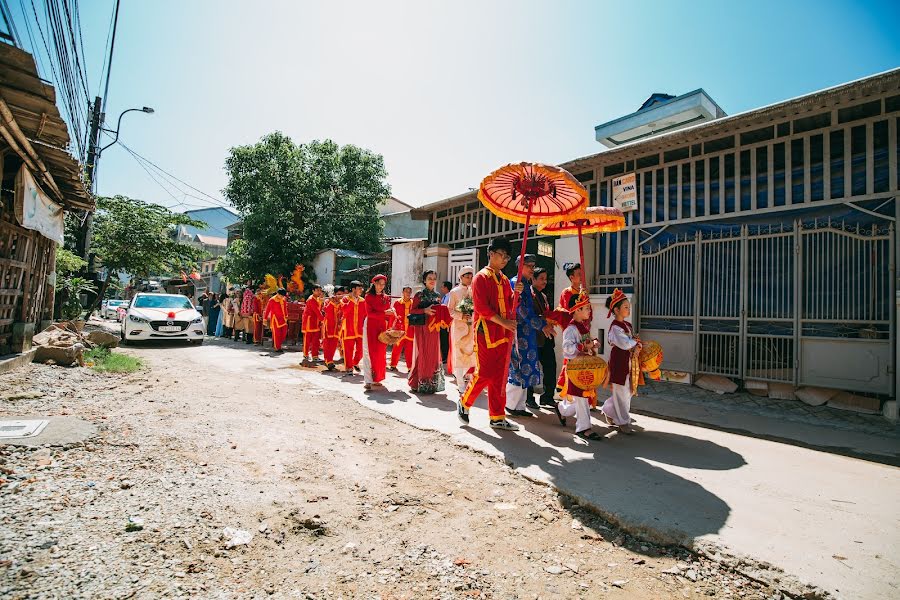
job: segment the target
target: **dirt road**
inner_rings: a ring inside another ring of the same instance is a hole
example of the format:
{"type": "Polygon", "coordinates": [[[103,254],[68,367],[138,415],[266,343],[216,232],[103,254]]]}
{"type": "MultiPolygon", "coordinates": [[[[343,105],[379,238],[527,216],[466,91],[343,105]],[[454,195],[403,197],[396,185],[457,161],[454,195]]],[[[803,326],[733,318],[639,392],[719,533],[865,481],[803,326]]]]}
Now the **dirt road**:
{"type": "Polygon", "coordinates": [[[661,547],[629,537],[541,485],[530,482],[497,461],[453,444],[446,435],[422,431],[367,409],[340,394],[267,376],[235,378],[225,359],[216,367],[192,362],[188,353],[164,348],[127,349],[146,360],[147,367],[136,375],[118,376],[40,365],[0,377],[0,415],[70,415],[97,423],[101,433],[82,445],[37,449],[0,447],[0,596],[7,598],[638,598],[772,598],[781,594],[678,549],[661,547]],[[253,534],[248,544],[226,548],[234,534],[225,527],[253,534]]]}

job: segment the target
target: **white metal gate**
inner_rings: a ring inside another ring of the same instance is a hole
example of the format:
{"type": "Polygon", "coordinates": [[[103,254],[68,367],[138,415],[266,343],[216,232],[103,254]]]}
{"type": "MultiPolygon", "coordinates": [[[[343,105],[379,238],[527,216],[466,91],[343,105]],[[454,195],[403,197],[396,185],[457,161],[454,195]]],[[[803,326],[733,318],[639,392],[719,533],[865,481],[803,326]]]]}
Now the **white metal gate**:
{"type": "Polygon", "coordinates": [[[859,391],[890,394],[893,390],[894,278],[893,225],[852,226],[826,219],[771,226],[738,226],[704,230],[643,249],[637,269],[638,323],[644,336],[659,341],[666,350],[666,368],[697,373],[717,374],[735,378],[824,386],[859,391]]]}
{"type": "Polygon", "coordinates": [[[455,286],[458,282],[458,272],[465,266],[472,266],[477,272],[479,269],[478,264],[478,251],[475,247],[468,249],[458,249],[449,251],[448,256],[448,280],[455,286]]]}

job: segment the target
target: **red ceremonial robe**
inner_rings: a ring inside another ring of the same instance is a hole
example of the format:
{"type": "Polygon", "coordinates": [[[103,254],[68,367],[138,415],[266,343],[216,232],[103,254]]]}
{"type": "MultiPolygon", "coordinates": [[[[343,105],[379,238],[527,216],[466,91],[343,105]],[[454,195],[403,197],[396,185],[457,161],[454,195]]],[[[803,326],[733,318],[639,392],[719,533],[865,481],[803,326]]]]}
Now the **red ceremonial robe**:
{"type": "Polygon", "coordinates": [[[287,334],[287,310],[286,301],[284,297],[280,295],[276,295],[266,302],[266,305],[263,319],[269,322],[269,326],[272,332],[274,349],[277,351],[281,350],[284,341],[287,334]]]}
{"type": "Polygon", "coordinates": [[[478,272],[473,279],[472,285],[473,311],[473,323],[475,330],[475,343],[476,365],[473,377],[461,400],[464,407],[470,409],[482,391],[487,387],[490,420],[505,420],[506,388],[510,358],[512,333],[490,320],[495,314],[507,319],[512,318],[513,292],[508,279],[503,273],[488,266],[478,272]]]}
{"type": "Polygon", "coordinates": [[[410,367],[414,336],[413,329],[409,326],[408,319],[409,311],[412,304],[412,299],[408,300],[401,299],[394,302],[393,307],[396,315],[394,320],[393,329],[403,331],[405,335],[394,344],[391,359],[391,366],[396,367],[399,361],[402,352],[408,370],[410,367]]]}
{"type": "Polygon", "coordinates": [[[363,326],[366,315],[366,305],[364,299],[347,296],[342,303],[343,319],[343,350],[345,370],[349,371],[358,365],[362,358],[363,347],[362,340],[363,326]]]}
{"type": "Polygon", "coordinates": [[[316,359],[318,358],[320,346],[321,323],[322,317],[322,309],[320,301],[314,296],[311,296],[307,299],[304,311],[302,330],[304,337],[304,353],[306,357],[316,359]]]}
{"type": "Polygon", "coordinates": [[[340,302],[333,299],[326,304],[324,312],[324,339],[323,344],[324,360],[326,364],[332,364],[334,361],[334,355],[340,342],[340,330],[342,314],[340,302]]]}

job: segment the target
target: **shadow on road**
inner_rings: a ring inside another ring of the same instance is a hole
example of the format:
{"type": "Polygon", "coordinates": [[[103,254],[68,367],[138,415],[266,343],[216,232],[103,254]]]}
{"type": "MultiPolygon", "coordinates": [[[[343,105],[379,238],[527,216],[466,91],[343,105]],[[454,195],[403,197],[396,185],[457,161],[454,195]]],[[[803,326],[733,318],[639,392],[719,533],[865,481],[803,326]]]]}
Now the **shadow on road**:
{"type": "MultiPolygon", "coordinates": [[[[699,536],[718,533],[727,521],[731,509],[724,501],[698,484],[654,465],[650,461],[678,467],[721,471],[741,468],[746,464],[742,456],[729,449],[709,441],[664,432],[646,432],[631,436],[613,435],[600,442],[586,443],[574,439],[570,429],[548,430],[545,424],[540,429],[541,438],[555,446],[573,449],[581,454],[577,460],[566,459],[556,448],[540,445],[524,436],[502,432],[498,435],[478,429],[469,429],[470,434],[500,451],[510,465],[527,472],[532,468],[539,469],[548,475],[553,485],[599,509],[604,515],[632,530],[657,532],[652,537],[665,542],[688,543],[699,536]]],[[[532,419],[537,427],[539,419],[532,419]]]]}

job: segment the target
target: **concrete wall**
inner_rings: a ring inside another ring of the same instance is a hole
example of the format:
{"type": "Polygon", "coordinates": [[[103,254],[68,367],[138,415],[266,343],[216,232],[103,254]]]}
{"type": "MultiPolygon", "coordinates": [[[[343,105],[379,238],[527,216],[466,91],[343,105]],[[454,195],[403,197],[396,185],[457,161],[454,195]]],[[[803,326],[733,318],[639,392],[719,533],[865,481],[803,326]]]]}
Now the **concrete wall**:
{"type": "Polygon", "coordinates": [[[425,245],[425,241],[415,241],[396,244],[392,245],[392,268],[390,282],[390,294],[399,296],[404,286],[410,286],[415,291],[421,288],[421,275],[425,269],[423,265],[425,245]]]}
{"type": "Polygon", "coordinates": [[[423,270],[435,270],[438,276],[438,287],[442,281],[447,281],[449,276],[448,261],[449,247],[442,245],[431,245],[426,248],[424,253],[423,270]]]}
{"type": "Polygon", "coordinates": [[[316,276],[316,282],[320,285],[333,285],[335,281],[336,257],[334,250],[326,250],[319,253],[313,261],[313,270],[316,276]]]}
{"type": "Polygon", "coordinates": [[[409,211],[381,216],[384,223],[384,237],[389,239],[392,238],[426,238],[428,234],[428,221],[420,220],[413,220],[409,211]]]}

